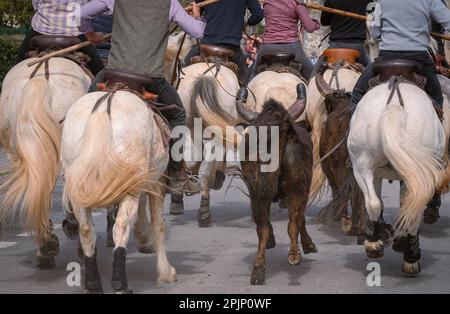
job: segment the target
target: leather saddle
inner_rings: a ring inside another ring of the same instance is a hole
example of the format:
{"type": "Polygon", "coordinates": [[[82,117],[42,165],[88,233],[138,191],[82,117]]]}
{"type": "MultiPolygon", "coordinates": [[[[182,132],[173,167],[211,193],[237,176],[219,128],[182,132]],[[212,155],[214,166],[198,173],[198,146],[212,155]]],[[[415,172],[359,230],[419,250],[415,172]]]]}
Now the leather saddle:
{"type": "Polygon", "coordinates": [[[235,53],[233,50],[218,46],[212,45],[210,45],[200,44],[200,50],[204,57],[208,58],[212,57],[216,57],[226,62],[227,62],[231,61],[229,59],[235,55],[235,53]]]}
{"type": "Polygon", "coordinates": [[[262,56],[261,59],[261,64],[264,64],[269,68],[275,65],[281,65],[289,67],[295,60],[295,55],[293,54],[285,53],[281,52],[277,52],[275,53],[267,54],[262,56]]]}
{"type": "Polygon", "coordinates": [[[104,69],[104,78],[107,85],[111,85],[121,83],[128,88],[138,93],[143,93],[147,86],[154,84],[153,79],[148,77],[131,73],[116,70],[108,69],[104,69]]]}
{"type": "Polygon", "coordinates": [[[400,60],[396,60],[384,61],[374,65],[373,70],[375,74],[379,76],[379,81],[382,82],[389,80],[392,76],[400,76],[414,83],[417,79],[418,73],[421,69],[421,65],[417,62],[406,60],[400,60]]]}
{"type": "Polygon", "coordinates": [[[356,63],[356,59],[360,57],[360,55],[359,51],[353,49],[343,48],[331,48],[333,49],[328,49],[323,52],[323,54],[327,59],[327,63],[331,64],[335,63],[340,60],[344,60],[344,62],[350,64],[354,64],[356,63]]]}
{"type": "Polygon", "coordinates": [[[68,36],[46,35],[41,35],[33,37],[30,41],[30,47],[38,52],[42,52],[51,49],[63,49],[75,45],[80,44],[81,40],[77,37],[73,36],[68,36]]]}

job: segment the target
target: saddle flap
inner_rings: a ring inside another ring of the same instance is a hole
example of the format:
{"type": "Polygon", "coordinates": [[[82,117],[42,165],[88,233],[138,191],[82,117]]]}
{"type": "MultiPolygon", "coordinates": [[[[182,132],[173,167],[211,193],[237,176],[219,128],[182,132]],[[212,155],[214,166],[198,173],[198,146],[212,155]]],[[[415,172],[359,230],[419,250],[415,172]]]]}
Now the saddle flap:
{"type": "Polygon", "coordinates": [[[277,53],[272,53],[263,55],[261,58],[261,64],[264,64],[268,66],[266,67],[270,67],[277,64],[286,66],[290,66],[292,61],[295,61],[295,56],[296,55],[287,53],[281,52],[275,52],[277,53]]]}
{"type": "Polygon", "coordinates": [[[327,62],[330,64],[336,63],[337,61],[342,60],[349,64],[354,64],[356,63],[356,59],[360,57],[360,55],[359,51],[353,49],[343,48],[334,48],[332,49],[328,49],[323,52],[323,55],[327,58],[327,62]]]}
{"type": "Polygon", "coordinates": [[[34,37],[30,40],[30,44],[31,48],[36,50],[40,52],[50,49],[62,49],[76,45],[81,43],[81,41],[78,37],[72,36],[68,36],[46,35],[40,35],[34,37]]]}
{"type": "Polygon", "coordinates": [[[235,55],[235,53],[233,50],[218,46],[212,45],[210,45],[200,44],[200,48],[202,53],[206,58],[211,57],[217,57],[224,60],[229,61],[227,60],[235,55]]]}
{"type": "Polygon", "coordinates": [[[131,73],[120,71],[109,69],[104,69],[104,78],[108,85],[119,83],[123,83],[128,88],[139,93],[144,93],[146,86],[152,85],[154,83],[152,78],[147,77],[131,73]]]}
{"type": "Polygon", "coordinates": [[[374,65],[373,70],[375,74],[379,75],[379,80],[383,82],[388,80],[394,76],[401,76],[410,80],[414,82],[416,75],[420,70],[422,66],[418,63],[413,61],[405,60],[392,60],[388,61],[384,61],[374,65]]]}

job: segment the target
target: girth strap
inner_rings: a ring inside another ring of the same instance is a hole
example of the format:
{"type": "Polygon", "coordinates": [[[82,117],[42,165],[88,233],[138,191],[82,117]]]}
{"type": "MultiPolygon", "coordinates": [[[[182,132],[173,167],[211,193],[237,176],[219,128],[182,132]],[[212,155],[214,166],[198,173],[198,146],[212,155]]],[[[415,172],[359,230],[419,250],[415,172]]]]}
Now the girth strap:
{"type": "Polygon", "coordinates": [[[39,70],[44,63],[45,78],[48,82],[50,76],[49,69],[49,61],[48,59],[46,60],[41,62],[37,64],[37,65],[31,74],[29,79],[33,79],[36,75],[39,70]]]}
{"type": "Polygon", "coordinates": [[[388,87],[391,91],[390,95],[388,99],[387,105],[389,105],[391,102],[396,92],[397,92],[399,100],[401,106],[404,107],[404,101],[401,93],[399,88],[399,84],[405,81],[405,80],[402,79],[402,77],[395,76],[391,78],[389,82],[388,87]]]}

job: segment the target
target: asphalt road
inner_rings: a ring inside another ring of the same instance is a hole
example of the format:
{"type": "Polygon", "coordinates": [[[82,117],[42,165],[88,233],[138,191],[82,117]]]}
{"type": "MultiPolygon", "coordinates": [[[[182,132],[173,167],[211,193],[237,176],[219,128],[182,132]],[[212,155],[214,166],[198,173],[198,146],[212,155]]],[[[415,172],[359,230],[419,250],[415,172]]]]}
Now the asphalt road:
{"type": "MultiPolygon", "coordinates": [[[[436,225],[424,225],[421,230],[422,272],[418,278],[406,278],[401,275],[402,256],[387,248],[384,259],[377,260],[381,269],[380,286],[368,287],[366,279],[369,273],[366,269],[369,262],[365,255],[363,246],[357,246],[355,238],[342,234],[338,226],[324,226],[317,223],[315,216],[326,200],[310,208],[307,213],[307,227],[319,253],[304,256],[301,265],[291,267],[287,261],[289,242],[287,231],[287,210],[281,210],[274,204],[272,212],[272,219],[278,247],[267,252],[267,273],[265,286],[250,286],[250,276],[257,247],[257,237],[254,224],[250,217],[249,201],[238,189],[231,189],[226,196],[224,191],[213,192],[211,201],[213,220],[213,227],[199,229],[196,220],[196,210],[199,205],[199,195],[185,199],[186,211],[182,216],[169,216],[166,201],[165,216],[168,232],[166,243],[169,260],[177,270],[178,281],[171,284],[156,284],[155,256],[138,253],[135,239],[131,240],[128,249],[127,271],[129,283],[135,293],[290,293],[450,293],[450,248],[448,237],[450,225],[449,200],[444,197],[440,219],[436,225]]],[[[56,268],[52,270],[40,270],[36,268],[35,247],[29,234],[19,231],[0,234],[0,293],[82,293],[82,287],[69,287],[65,281],[69,273],[66,268],[70,262],[81,263],[76,253],[77,241],[68,240],[57,224],[57,233],[61,242],[61,251],[56,261],[56,268]]],[[[111,293],[110,280],[112,266],[112,250],[106,247],[106,218],[104,210],[95,213],[95,223],[98,233],[98,262],[105,292],[111,293]]],[[[398,184],[386,184],[383,193],[386,209],[386,218],[391,221],[395,218],[398,205],[398,184]]],[[[58,184],[55,194],[53,221],[60,224],[63,217],[60,202],[62,185],[58,184]]],[[[243,183],[235,181],[239,186],[243,183]]]]}

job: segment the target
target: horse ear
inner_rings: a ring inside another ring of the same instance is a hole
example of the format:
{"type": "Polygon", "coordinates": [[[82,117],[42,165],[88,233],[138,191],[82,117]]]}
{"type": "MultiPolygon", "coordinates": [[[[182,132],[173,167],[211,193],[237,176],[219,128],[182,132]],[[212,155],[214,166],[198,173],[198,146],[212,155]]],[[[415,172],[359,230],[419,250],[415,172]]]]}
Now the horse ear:
{"type": "Polygon", "coordinates": [[[255,119],[256,115],[257,114],[249,110],[246,106],[247,99],[248,97],[248,93],[247,88],[240,88],[236,96],[236,105],[237,111],[239,115],[242,119],[248,123],[255,119]]]}
{"type": "Polygon", "coordinates": [[[331,86],[325,82],[324,77],[323,79],[323,74],[319,72],[319,73],[316,74],[315,79],[316,85],[320,94],[325,98],[332,94],[334,92],[331,86]]]}
{"type": "Polygon", "coordinates": [[[297,85],[297,99],[294,103],[294,104],[289,107],[288,112],[294,121],[298,119],[303,113],[306,107],[307,96],[306,95],[306,89],[305,84],[301,83],[297,85]]]}

